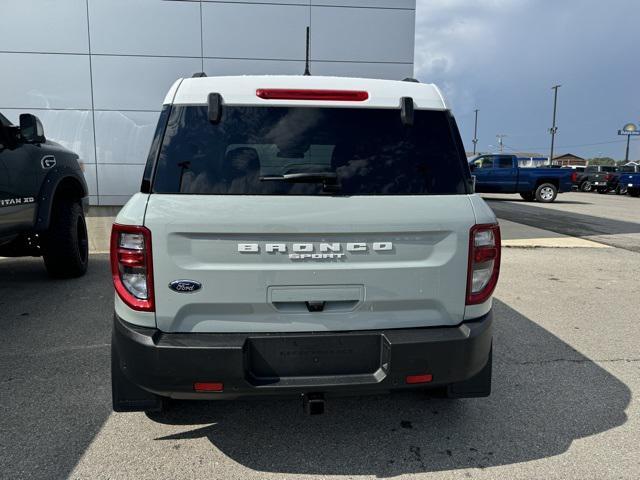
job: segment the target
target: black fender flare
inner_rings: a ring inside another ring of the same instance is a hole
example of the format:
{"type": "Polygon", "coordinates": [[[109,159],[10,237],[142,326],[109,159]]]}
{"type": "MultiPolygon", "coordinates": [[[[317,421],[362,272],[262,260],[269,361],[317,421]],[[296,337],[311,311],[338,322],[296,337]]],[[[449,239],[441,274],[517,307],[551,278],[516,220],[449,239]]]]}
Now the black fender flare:
{"type": "Polygon", "coordinates": [[[70,166],[62,165],[58,165],[49,172],[43,181],[37,199],[37,207],[34,230],[36,232],[41,232],[45,231],[49,228],[54,200],[61,184],[68,185],[72,182],[76,195],[80,197],[81,204],[85,213],[88,209],[88,188],[82,172],[75,169],[70,166]]]}

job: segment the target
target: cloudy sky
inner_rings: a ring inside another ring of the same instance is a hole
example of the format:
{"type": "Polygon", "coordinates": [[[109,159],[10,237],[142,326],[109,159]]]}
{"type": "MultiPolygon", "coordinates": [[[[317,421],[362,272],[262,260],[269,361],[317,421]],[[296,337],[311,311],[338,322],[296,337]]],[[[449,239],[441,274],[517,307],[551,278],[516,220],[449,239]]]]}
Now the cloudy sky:
{"type": "MultiPolygon", "coordinates": [[[[624,159],[625,139],[616,133],[627,122],[640,123],[640,2],[615,0],[417,0],[415,69],[417,78],[424,82],[434,82],[442,88],[457,118],[467,150],[472,150],[474,109],[479,108],[479,151],[495,150],[496,134],[505,134],[505,151],[524,151],[548,154],[550,141],[549,129],[552,121],[553,85],[559,83],[557,154],[569,152],[588,157],[607,156],[624,159]]],[[[640,137],[631,142],[631,159],[640,159],[640,137]]]]}

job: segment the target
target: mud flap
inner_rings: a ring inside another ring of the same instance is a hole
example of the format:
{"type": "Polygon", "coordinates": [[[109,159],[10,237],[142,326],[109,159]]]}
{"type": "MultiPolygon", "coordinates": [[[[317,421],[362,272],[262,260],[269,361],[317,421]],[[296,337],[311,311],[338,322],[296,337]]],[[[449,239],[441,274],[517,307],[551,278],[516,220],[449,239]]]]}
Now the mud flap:
{"type": "Polygon", "coordinates": [[[133,412],[137,411],[154,412],[159,412],[163,410],[164,404],[164,399],[141,388],[128,380],[122,371],[119,358],[117,351],[112,342],[111,351],[111,368],[112,400],[113,410],[116,412],[133,412]]]}
{"type": "Polygon", "coordinates": [[[465,381],[453,384],[447,386],[446,396],[449,398],[470,398],[485,397],[489,396],[491,392],[492,374],[492,349],[491,347],[487,362],[480,372],[471,378],[465,381]]]}

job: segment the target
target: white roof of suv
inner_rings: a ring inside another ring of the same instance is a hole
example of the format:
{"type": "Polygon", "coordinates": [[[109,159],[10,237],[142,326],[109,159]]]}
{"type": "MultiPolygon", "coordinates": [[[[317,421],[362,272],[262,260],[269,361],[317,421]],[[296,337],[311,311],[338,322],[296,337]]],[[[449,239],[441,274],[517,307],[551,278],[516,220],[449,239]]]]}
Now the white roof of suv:
{"type": "Polygon", "coordinates": [[[240,105],[325,106],[379,108],[399,108],[401,97],[412,97],[416,109],[446,110],[447,106],[440,91],[435,85],[406,81],[384,80],[374,79],[299,75],[301,76],[236,76],[202,77],[179,79],[174,83],[165,97],[164,104],[207,104],[208,93],[220,93],[225,104],[240,105]],[[265,99],[258,97],[256,93],[257,89],[289,89],[366,91],[369,97],[363,101],[307,100],[283,100],[265,99]]]}

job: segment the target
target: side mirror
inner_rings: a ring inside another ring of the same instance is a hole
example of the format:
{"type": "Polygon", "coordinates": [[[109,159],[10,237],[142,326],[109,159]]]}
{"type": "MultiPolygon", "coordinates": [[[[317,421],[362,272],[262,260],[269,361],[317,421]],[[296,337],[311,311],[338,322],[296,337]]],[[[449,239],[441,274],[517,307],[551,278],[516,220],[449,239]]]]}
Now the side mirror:
{"type": "Polygon", "coordinates": [[[20,134],[24,142],[29,143],[41,143],[45,142],[44,132],[42,124],[36,116],[31,114],[21,114],[19,118],[20,130],[20,134]]]}

